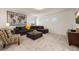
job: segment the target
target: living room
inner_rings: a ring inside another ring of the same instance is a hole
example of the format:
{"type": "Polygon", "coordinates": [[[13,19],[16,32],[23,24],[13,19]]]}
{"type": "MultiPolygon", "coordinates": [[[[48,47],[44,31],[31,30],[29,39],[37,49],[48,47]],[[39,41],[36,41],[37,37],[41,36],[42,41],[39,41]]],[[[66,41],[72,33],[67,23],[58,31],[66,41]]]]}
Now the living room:
{"type": "MultiPolygon", "coordinates": [[[[75,18],[77,16],[74,14],[77,14],[78,9],[74,8],[46,8],[42,9],[28,8],[0,8],[0,26],[1,30],[3,28],[10,29],[12,33],[13,36],[14,34],[17,38],[19,35],[20,41],[18,42],[18,46],[17,44],[13,44],[13,43],[8,46],[8,44],[1,45],[4,47],[0,49],[3,51],[30,51],[28,50],[35,51],[39,50],[46,51],[44,50],[49,51],[47,50],[51,51],[49,50],[54,51],[70,51],[79,50],[79,49],[77,46],[73,46],[78,44],[76,44],[69,46],[68,37],[68,30],[70,29],[74,30],[72,29],[77,30],[75,29],[79,26],[77,26],[75,18]],[[15,18],[17,19],[16,15],[17,16],[18,16],[18,19],[21,23],[21,18],[23,18],[24,22],[23,20],[22,23],[16,24],[15,20],[13,19],[15,18]],[[19,18],[19,16],[20,16],[22,17],[19,18]]],[[[15,41],[17,39],[16,37],[15,41]]]]}

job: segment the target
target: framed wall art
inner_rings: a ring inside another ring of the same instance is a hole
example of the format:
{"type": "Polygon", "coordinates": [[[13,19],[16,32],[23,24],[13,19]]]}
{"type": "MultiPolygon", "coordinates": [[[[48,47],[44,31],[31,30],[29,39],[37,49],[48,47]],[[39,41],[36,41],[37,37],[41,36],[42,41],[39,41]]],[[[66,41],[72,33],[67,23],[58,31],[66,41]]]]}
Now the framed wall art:
{"type": "Polygon", "coordinates": [[[10,26],[24,26],[27,22],[27,16],[23,14],[18,13],[10,11],[7,11],[7,22],[10,23],[10,26]]]}

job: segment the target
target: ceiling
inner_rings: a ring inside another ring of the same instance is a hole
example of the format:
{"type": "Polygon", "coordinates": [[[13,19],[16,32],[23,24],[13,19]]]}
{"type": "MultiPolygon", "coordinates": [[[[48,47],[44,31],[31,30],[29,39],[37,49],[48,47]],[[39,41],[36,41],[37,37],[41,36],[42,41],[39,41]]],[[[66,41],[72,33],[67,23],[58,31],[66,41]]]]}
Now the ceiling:
{"type": "Polygon", "coordinates": [[[37,10],[34,8],[5,8],[3,9],[7,10],[20,13],[25,14],[37,15],[41,15],[49,13],[54,13],[68,9],[72,9],[70,8],[45,8],[41,10],[37,10]]]}

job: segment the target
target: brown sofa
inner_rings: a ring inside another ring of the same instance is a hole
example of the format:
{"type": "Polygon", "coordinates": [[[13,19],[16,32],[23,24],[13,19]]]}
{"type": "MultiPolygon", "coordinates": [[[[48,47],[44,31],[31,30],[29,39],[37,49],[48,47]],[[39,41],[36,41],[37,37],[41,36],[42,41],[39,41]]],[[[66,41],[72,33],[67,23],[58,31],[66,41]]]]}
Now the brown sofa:
{"type": "Polygon", "coordinates": [[[33,32],[31,31],[36,30],[45,34],[49,32],[49,30],[44,28],[44,26],[31,26],[30,30],[25,29],[25,27],[18,27],[14,28],[14,30],[15,34],[19,34],[24,35],[28,33],[29,32],[33,32]]]}

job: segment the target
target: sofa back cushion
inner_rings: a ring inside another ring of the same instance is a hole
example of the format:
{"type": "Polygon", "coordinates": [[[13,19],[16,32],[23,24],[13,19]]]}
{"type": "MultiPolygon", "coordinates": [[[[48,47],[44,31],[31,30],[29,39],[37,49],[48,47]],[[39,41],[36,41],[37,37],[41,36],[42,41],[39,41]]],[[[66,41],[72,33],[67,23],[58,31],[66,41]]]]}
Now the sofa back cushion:
{"type": "Polygon", "coordinates": [[[44,26],[31,26],[31,29],[44,29],[44,26]]]}

